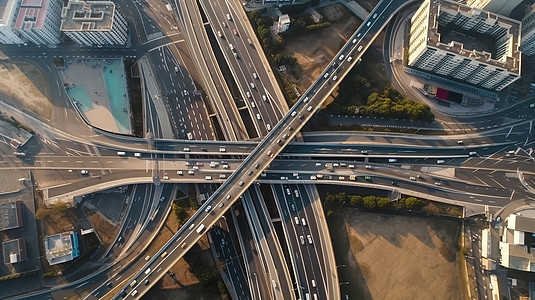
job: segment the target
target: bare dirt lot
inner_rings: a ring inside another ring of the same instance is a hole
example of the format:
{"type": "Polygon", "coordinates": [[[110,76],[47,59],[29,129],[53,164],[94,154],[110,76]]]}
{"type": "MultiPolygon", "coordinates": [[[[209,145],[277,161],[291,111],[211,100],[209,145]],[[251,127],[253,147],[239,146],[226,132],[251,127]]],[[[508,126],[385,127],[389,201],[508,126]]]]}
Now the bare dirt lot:
{"type": "Polygon", "coordinates": [[[16,107],[23,107],[49,120],[52,113],[52,104],[47,97],[48,93],[48,82],[41,69],[31,62],[21,61],[12,62],[10,61],[0,61],[0,99],[16,107]]]}
{"type": "Polygon", "coordinates": [[[457,245],[460,223],[453,220],[420,217],[398,216],[363,212],[332,207],[327,207],[334,212],[328,219],[337,263],[346,265],[338,269],[341,282],[348,282],[349,284],[341,286],[342,295],[348,294],[351,299],[427,299],[431,297],[442,299],[463,299],[463,288],[459,263],[457,257],[458,249],[457,245]]]}
{"type": "Polygon", "coordinates": [[[297,59],[297,64],[289,70],[290,79],[297,87],[300,92],[305,91],[318,76],[328,63],[347,41],[350,36],[358,27],[362,22],[348,11],[343,5],[336,3],[317,10],[332,24],[328,28],[304,34],[285,36],[285,46],[283,54],[292,56],[297,59]]]}

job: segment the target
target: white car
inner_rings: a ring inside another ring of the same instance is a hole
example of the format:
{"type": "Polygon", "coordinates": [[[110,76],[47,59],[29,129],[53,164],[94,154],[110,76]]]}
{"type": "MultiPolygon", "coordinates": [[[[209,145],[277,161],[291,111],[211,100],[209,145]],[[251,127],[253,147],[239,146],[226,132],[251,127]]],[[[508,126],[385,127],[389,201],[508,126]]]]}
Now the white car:
{"type": "Polygon", "coordinates": [[[250,92],[247,91],[246,94],[247,98],[250,98],[251,96],[250,92]]]}
{"type": "Polygon", "coordinates": [[[305,218],[302,218],[301,221],[302,225],[305,226],[306,226],[306,222],[305,218]]]}
{"type": "Polygon", "coordinates": [[[252,73],[254,78],[257,79],[258,77],[256,73],[254,72],[252,73]]]}
{"type": "Polygon", "coordinates": [[[231,18],[230,14],[226,14],[227,21],[228,19],[230,22],[231,18]]]}
{"type": "Polygon", "coordinates": [[[262,95],[262,99],[263,101],[267,101],[267,99],[266,95],[262,95]]]}
{"type": "Polygon", "coordinates": [[[254,101],[251,102],[251,107],[254,108],[256,107],[256,105],[254,101]]]}
{"type": "Polygon", "coordinates": [[[176,172],[178,176],[179,175],[183,175],[183,171],[180,170],[176,172]]]}
{"type": "Polygon", "coordinates": [[[343,60],[345,56],[342,54],[341,56],[340,54],[339,60],[342,61],[343,60]]]}
{"type": "Polygon", "coordinates": [[[296,115],[296,111],[292,111],[291,115],[292,117],[296,115]]]}
{"type": "Polygon", "coordinates": [[[296,225],[299,225],[299,219],[297,216],[295,218],[294,216],[294,220],[296,225]]]}

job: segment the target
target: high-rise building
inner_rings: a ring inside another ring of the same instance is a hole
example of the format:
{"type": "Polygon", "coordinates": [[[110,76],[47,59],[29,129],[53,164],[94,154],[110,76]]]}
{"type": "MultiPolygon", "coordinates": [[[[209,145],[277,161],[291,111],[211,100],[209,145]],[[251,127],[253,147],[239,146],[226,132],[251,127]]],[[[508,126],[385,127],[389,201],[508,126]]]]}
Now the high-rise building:
{"type": "Polygon", "coordinates": [[[24,42],[22,39],[14,29],[13,27],[14,25],[21,0],[0,0],[0,44],[23,44],[24,42]]]}
{"type": "Polygon", "coordinates": [[[110,1],[88,1],[72,0],[62,9],[61,16],[61,30],[74,41],[80,44],[89,46],[100,45],[123,45],[127,43],[128,37],[128,31],[126,19],[116,8],[114,3],[110,1]]]}
{"type": "Polygon", "coordinates": [[[411,20],[411,24],[408,50],[408,66],[417,70],[439,75],[451,82],[467,83],[488,90],[500,91],[511,83],[520,78],[521,56],[518,49],[520,45],[520,22],[515,20],[446,0],[426,0],[419,8],[411,20]]]}
{"type": "Polygon", "coordinates": [[[526,55],[535,55],[535,5],[534,5],[531,12],[526,16],[522,20],[521,43],[521,51],[526,55]]]}
{"type": "Polygon", "coordinates": [[[505,16],[509,16],[514,8],[521,4],[523,0],[467,0],[466,3],[469,7],[481,9],[501,15],[505,16]]]}
{"type": "Polygon", "coordinates": [[[60,43],[60,18],[62,5],[60,0],[22,0],[18,14],[14,25],[14,29],[19,32],[23,39],[27,40],[39,45],[55,45],[60,43]]]}

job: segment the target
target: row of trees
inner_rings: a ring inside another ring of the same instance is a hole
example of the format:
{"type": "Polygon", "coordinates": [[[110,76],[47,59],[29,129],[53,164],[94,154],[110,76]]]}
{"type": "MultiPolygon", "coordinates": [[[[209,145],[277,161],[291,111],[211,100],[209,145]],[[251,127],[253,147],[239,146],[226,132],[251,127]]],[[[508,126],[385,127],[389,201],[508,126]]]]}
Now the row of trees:
{"type": "Polygon", "coordinates": [[[341,192],[336,194],[326,193],[324,198],[326,202],[337,203],[344,203],[348,204],[348,203],[352,206],[361,207],[369,209],[383,209],[392,207],[403,209],[417,210],[420,209],[428,204],[428,200],[421,199],[414,197],[402,197],[396,204],[392,204],[389,198],[371,195],[366,196],[356,195],[349,195],[345,192],[341,192]]]}
{"type": "Polygon", "coordinates": [[[370,94],[367,99],[367,104],[362,106],[348,106],[347,113],[352,114],[359,114],[377,116],[392,118],[407,118],[415,120],[431,121],[434,117],[430,110],[430,107],[425,104],[416,102],[398,93],[391,85],[387,85],[381,94],[375,92],[370,94]]]}
{"type": "Polygon", "coordinates": [[[341,192],[336,194],[327,193],[325,196],[325,201],[329,202],[348,203],[353,206],[362,207],[370,209],[380,208],[381,209],[389,207],[391,202],[389,198],[372,195],[365,196],[357,195],[349,195],[345,192],[341,192]]]}

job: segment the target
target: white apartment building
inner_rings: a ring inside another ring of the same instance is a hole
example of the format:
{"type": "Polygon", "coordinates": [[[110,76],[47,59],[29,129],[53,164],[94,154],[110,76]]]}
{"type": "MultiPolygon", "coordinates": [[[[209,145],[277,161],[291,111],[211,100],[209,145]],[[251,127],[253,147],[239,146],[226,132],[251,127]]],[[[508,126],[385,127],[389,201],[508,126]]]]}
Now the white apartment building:
{"type": "Polygon", "coordinates": [[[521,4],[523,0],[467,0],[466,3],[469,7],[481,9],[501,15],[505,16],[509,16],[514,8],[521,4]]]}
{"type": "Polygon", "coordinates": [[[535,5],[534,5],[531,12],[526,16],[522,20],[521,43],[521,51],[526,55],[530,56],[535,54],[535,5]]]}
{"type": "Polygon", "coordinates": [[[22,39],[14,29],[13,27],[15,22],[21,0],[2,0],[0,3],[0,44],[23,44],[24,42],[22,39]]]}
{"type": "Polygon", "coordinates": [[[60,28],[60,18],[62,6],[61,0],[22,0],[18,14],[13,28],[18,32],[23,39],[39,45],[56,45],[60,43],[60,37],[61,33],[60,28]]]}
{"type": "Polygon", "coordinates": [[[419,8],[411,20],[411,24],[408,49],[408,67],[440,76],[452,82],[467,83],[487,90],[500,91],[516,80],[520,78],[521,62],[520,47],[520,22],[515,20],[446,0],[426,0],[419,8]]]}
{"type": "Polygon", "coordinates": [[[72,0],[62,9],[61,16],[61,30],[74,41],[80,44],[89,46],[100,45],[126,45],[128,38],[128,31],[126,19],[116,8],[114,3],[110,1],[88,1],[72,0]]]}

